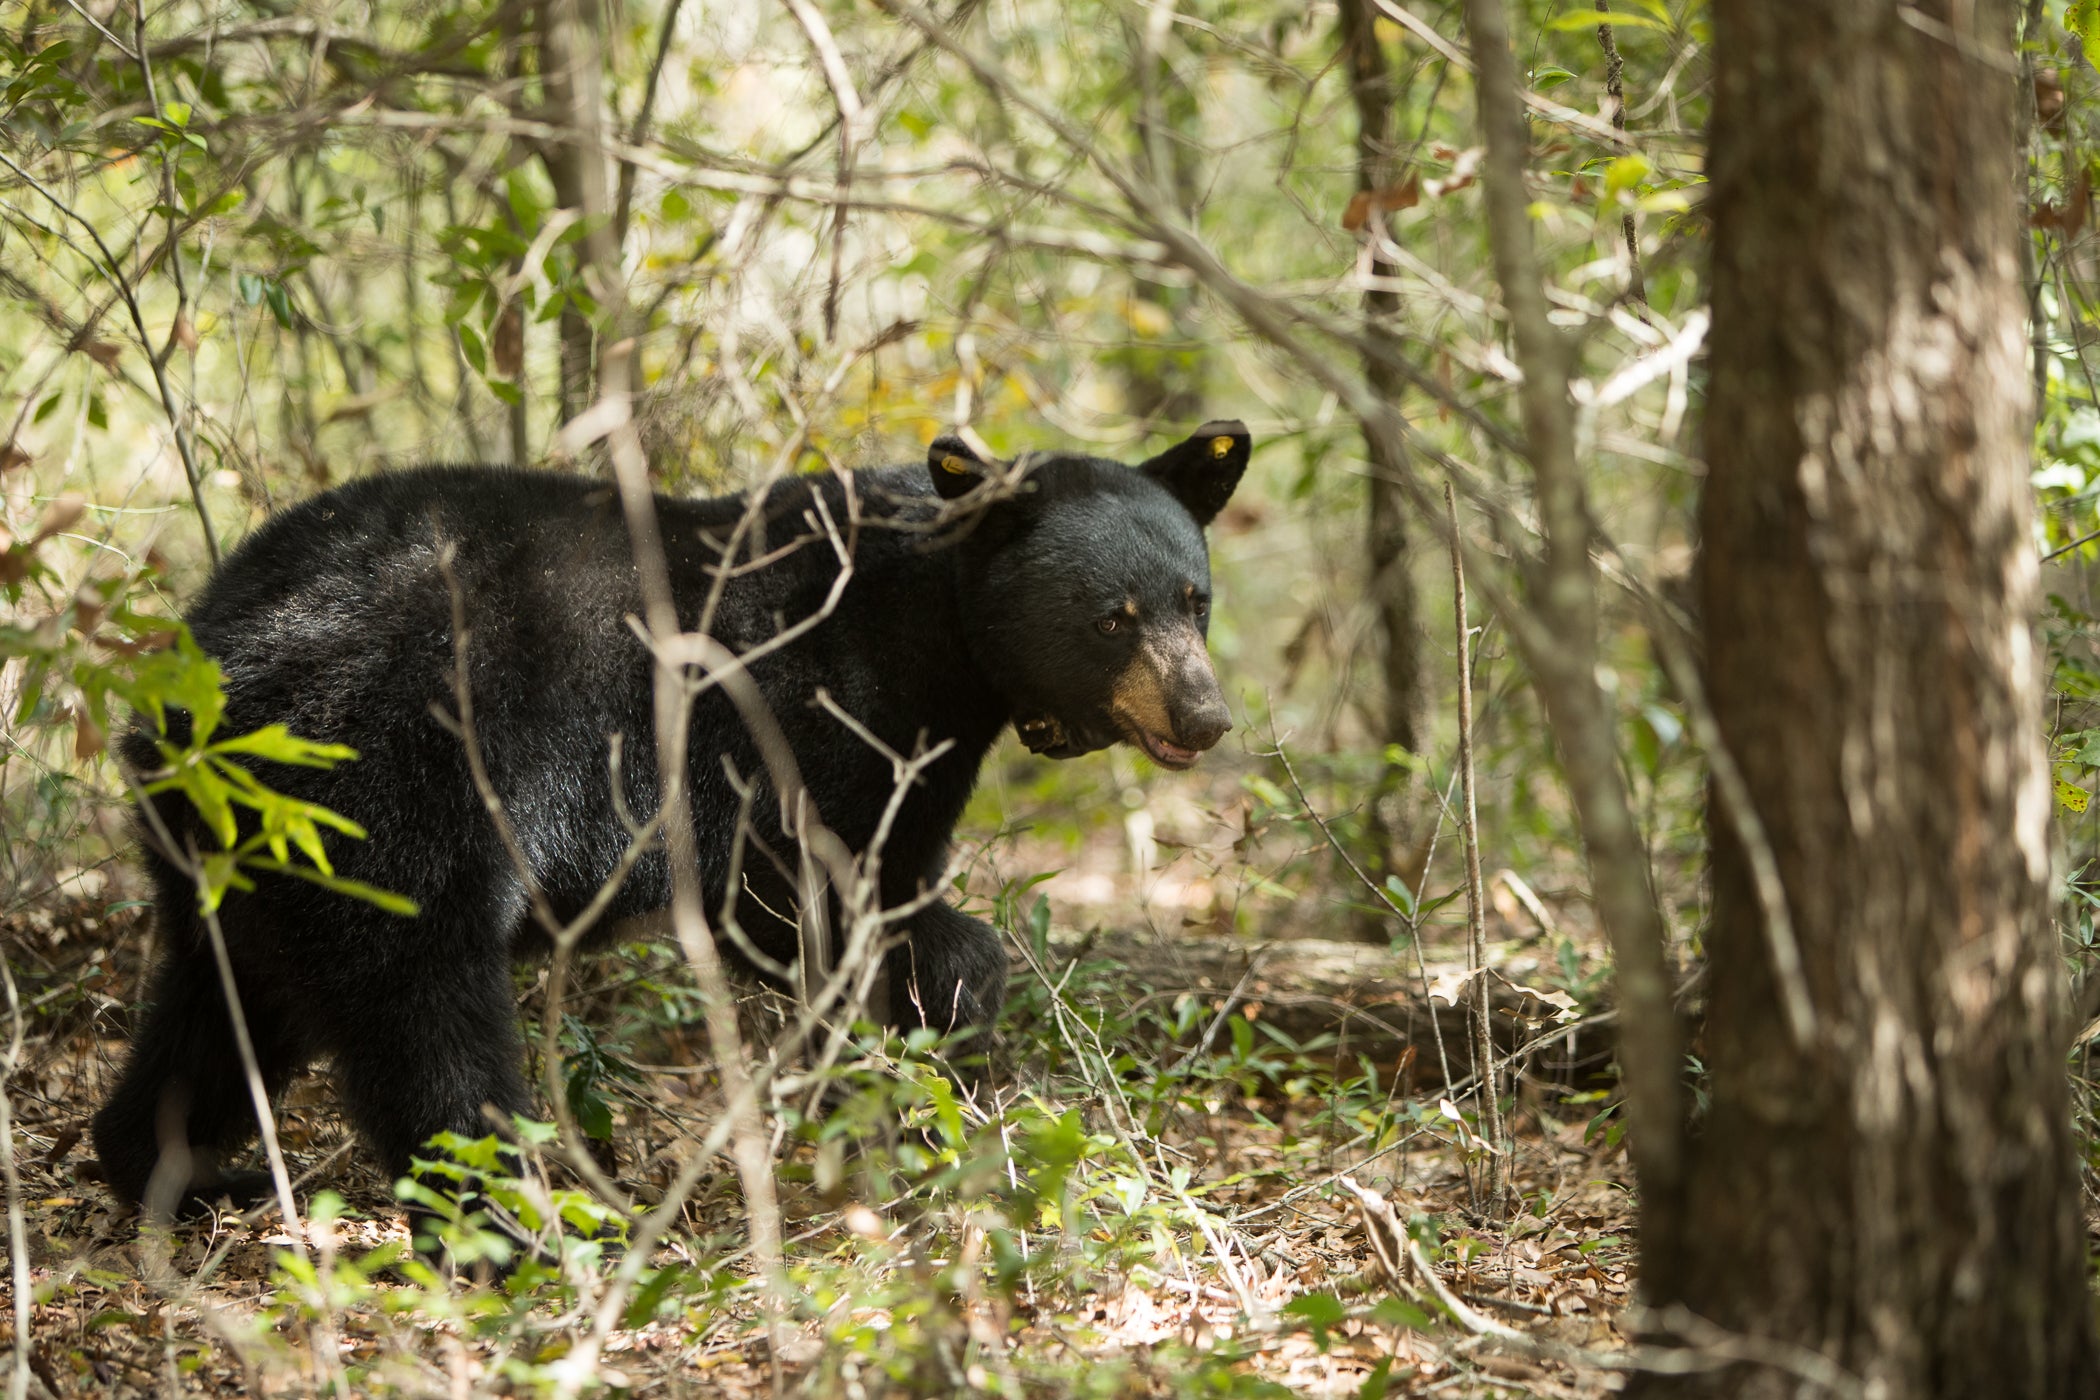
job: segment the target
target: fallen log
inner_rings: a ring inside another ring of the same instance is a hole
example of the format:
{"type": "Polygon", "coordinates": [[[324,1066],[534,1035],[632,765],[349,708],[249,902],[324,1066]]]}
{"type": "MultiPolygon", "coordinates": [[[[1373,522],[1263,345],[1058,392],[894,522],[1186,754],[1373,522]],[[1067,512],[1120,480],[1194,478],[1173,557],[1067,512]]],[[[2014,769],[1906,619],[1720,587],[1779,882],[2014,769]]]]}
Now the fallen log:
{"type": "MultiPolygon", "coordinates": [[[[1432,959],[1419,967],[1414,953],[1370,944],[1307,939],[1257,943],[1218,937],[1171,938],[1114,929],[1080,933],[1055,930],[1041,958],[1033,949],[1014,950],[1015,988],[1028,981],[1057,990],[1075,1006],[1106,1010],[1112,1024],[1186,1045],[1231,1046],[1221,1035],[1232,1016],[1272,1032],[1264,1042],[1347,1072],[1363,1057],[1386,1072],[1398,1070],[1425,1088],[1448,1082],[1468,1082],[1474,1073],[1464,1015],[1473,980],[1463,962],[1432,959]],[[1190,1018],[1183,998],[1195,998],[1199,1013],[1190,1018]]],[[[1523,984],[1490,968],[1491,1009],[1498,1057],[1517,1057],[1526,1076],[1567,1086],[1587,1082],[1608,1067],[1611,1011],[1579,1007],[1567,992],[1523,984]]]]}

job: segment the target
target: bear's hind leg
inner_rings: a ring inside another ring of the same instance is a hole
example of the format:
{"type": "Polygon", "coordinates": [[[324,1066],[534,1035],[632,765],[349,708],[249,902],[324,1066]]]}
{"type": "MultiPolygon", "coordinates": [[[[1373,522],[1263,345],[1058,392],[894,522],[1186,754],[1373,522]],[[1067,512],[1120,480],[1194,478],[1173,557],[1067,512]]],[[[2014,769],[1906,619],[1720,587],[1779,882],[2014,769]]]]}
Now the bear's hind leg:
{"type": "MultiPolygon", "coordinates": [[[[444,967],[432,961],[385,977],[384,993],[340,1014],[333,1039],[337,1074],[347,1112],[394,1180],[414,1174],[413,1158],[435,1156],[424,1146],[432,1136],[449,1131],[470,1138],[486,1137],[494,1130],[485,1109],[492,1108],[505,1119],[530,1108],[521,1068],[523,1049],[517,1026],[509,964],[498,956],[444,967]]],[[[424,1182],[434,1190],[458,1195],[458,1185],[431,1174],[424,1182]]]]}
{"type": "Polygon", "coordinates": [[[913,916],[910,941],[891,955],[892,1021],[899,1026],[927,1025],[943,1031],[988,1030],[1003,1008],[1008,966],[999,936],[986,924],[937,901],[913,916]]]}
{"type": "MultiPolygon", "coordinates": [[[[266,1172],[225,1172],[224,1163],[258,1133],[251,1092],[223,994],[218,966],[207,947],[173,947],[157,968],[118,1083],[93,1120],[93,1138],[109,1184],[124,1199],[161,1216],[188,1214],[224,1194],[244,1204],[267,1197],[271,1182],[266,1172]]],[[[273,1098],[305,1063],[275,1007],[252,985],[238,981],[246,1023],[267,1093],[273,1098]]]]}

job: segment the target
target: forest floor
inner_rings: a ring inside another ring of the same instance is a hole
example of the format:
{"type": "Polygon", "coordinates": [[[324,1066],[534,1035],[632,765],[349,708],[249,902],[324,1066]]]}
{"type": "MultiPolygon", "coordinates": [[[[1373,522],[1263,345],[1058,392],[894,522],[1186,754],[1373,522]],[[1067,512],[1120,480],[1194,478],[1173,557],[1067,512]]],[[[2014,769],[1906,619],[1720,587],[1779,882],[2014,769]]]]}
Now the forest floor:
{"type": "MultiPolygon", "coordinates": [[[[390,1267],[339,1268],[327,1289],[302,1274],[275,1206],[194,1223],[152,1242],[102,1185],[84,1129],[121,1055],[125,1009],[137,994],[147,920],[121,871],[92,896],[40,902],[0,918],[25,1034],[8,1088],[32,1287],[31,1394],[524,1394],[607,1387],[633,1394],[1427,1395],[1593,1396],[1618,1389],[1619,1316],[1631,1289],[1634,1215],[1625,1153],[1600,1113],[1605,1096],[1520,1081],[1500,1148],[1482,1142],[1474,1111],[1409,1073],[1258,1035],[1260,1006],[1205,995],[1176,997],[1119,984],[1113,963],[1051,969],[1057,984],[1103,1010],[1079,1030],[1024,994],[1004,1033],[995,1089],[964,1109],[979,1144],[1019,1121],[1084,1128],[1059,1199],[1024,1198],[1034,1220],[984,1214],[994,1197],[954,1187],[972,1148],[887,1178],[911,1183],[900,1200],[826,1165],[821,1132],[776,1134],[792,1304],[770,1332],[738,1256],[745,1211],[727,1162],[699,1180],[669,1241],[649,1258],[656,1298],[607,1313],[601,1285],[617,1254],[517,1296],[390,1267]],[[1484,1210],[1485,1172],[1497,1157],[1510,1169],[1509,1210],[1484,1210]],[[1006,1260],[1014,1242],[1057,1255],[1006,1260]],[[1408,1233],[1435,1278],[1406,1262],[1408,1233]],[[564,1367],[587,1333],[588,1368],[564,1367]]],[[[702,1046],[645,1003],[656,985],[611,957],[592,962],[576,1006],[628,1028],[614,1102],[613,1175],[639,1201],[658,1197],[716,1104],[702,1046]]],[[[1098,924],[1227,926],[1189,869],[1225,870],[1248,842],[1227,823],[1149,863],[1128,859],[1129,830],[1099,833],[1057,853],[1009,844],[1003,857],[1018,869],[1063,865],[1051,904],[1098,924]]],[[[393,1190],[350,1136],[323,1077],[309,1074],[284,1096],[279,1128],[302,1214],[323,1186],[343,1198],[339,1218],[307,1227],[334,1260],[399,1256],[408,1225],[393,1190]]],[[[0,1371],[14,1342],[13,1275],[0,1284],[0,1371]]],[[[1493,957],[1535,969],[1537,955],[1509,939],[1493,957]]],[[[1286,955],[1264,964],[1268,979],[1288,983],[1286,955]]],[[[1017,1149],[997,1169],[1022,1182],[1017,1149]]]]}

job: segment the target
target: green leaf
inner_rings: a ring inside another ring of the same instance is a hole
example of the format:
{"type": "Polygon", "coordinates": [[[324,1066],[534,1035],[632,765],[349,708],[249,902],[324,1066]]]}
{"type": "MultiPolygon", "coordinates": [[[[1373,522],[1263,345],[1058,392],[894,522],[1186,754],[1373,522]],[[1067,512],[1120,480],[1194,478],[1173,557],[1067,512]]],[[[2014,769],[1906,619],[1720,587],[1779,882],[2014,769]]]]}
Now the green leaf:
{"type": "Polygon", "coordinates": [[[2077,0],[2066,12],[2064,23],[2067,30],[2077,36],[2085,50],[2088,63],[2100,56],[2100,0],[2077,0]]]}
{"type": "Polygon", "coordinates": [[[253,884],[240,873],[237,856],[229,850],[205,856],[200,864],[200,908],[207,913],[215,912],[220,906],[228,890],[253,890],[253,884]]]}
{"type": "Polygon", "coordinates": [[[1418,1331],[1428,1331],[1434,1328],[1434,1320],[1425,1311],[1399,1296],[1389,1296],[1378,1303],[1371,1312],[1371,1319],[1389,1327],[1398,1327],[1418,1331]]]}
{"type": "MultiPolygon", "coordinates": [[[[296,820],[287,824],[288,834],[311,863],[323,873],[333,875],[333,870],[315,825],[310,821],[296,820]]],[[[286,859],[282,839],[273,844],[273,849],[280,859],[286,859]]]]}
{"type": "Polygon", "coordinates": [[[1647,158],[1637,154],[1631,154],[1613,159],[1606,169],[1603,198],[1608,202],[1616,200],[1617,196],[1626,191],[1635,189],[1650,172],[1652,168],[1647,158]]]}
{"type": "Polygon", "coordinates": [[[1301,1319],[1314,1338],[1316,1344],[1323,1352],[1327,1346],[1327,1332],[1347,1319],[1347,1310],[1338,1297],[1331,1293],[1308,1293],[1292,1299],[1282,1310],[1285,1315],[1301,1319]]]}
{"type": "Polygon", "coordinates": [[[519,227],[528,230],[538,228],[549,206],[540,196],[525,166],[515,164],[505,178],[505,190],[507,201],[519,227]]]}
{"type": "Polygon", "coordinates": [[[629,1303],[625,1316],[625,1325],[631,1329],[642,1327],[655,1317],[658,1307],[673,1287],[685,1277],[686,1271],[680,1266],[668,1266],[652,1272],[636,1290],[629,1303]]]}
{"type": "Polygon", "coordinates": [[[190,800],[222,846],[230,851],[238,839],[237,823],[233,813],[229,786],[210,768],[201,764],[187,763],[178,768],[172,783],[190,800]]]}
{"type": "Polygon", "coordinates": [[[289,296],[285,288],[279,283],[272,281],[265,286],[264,297],[271,311],[282,327],[289,330],[294,328],[293,312],[289,296]]]}
{"type": "Polygon", "coordinates": [[[935,1076],[926,1083],[931,1103],[935,1124],[945,1145],[959,1147],[966,1142],[967,1135],[961,1116],[959,1104],[950,1083],[945,1077],[935,1076]]]}
{"type": "Polygon", "coordinates": [[[283,724],[273,724],[211,746],[211,752],[220,754],[241,753],[270,761],[325,770],[334,767],[337,762],[356,760],[358,751],[345,745],[319,742],[293,736],[283,724]]]}
{"type": "Polygon", "coordinates": [[[572,1082],[569,1098],[571,1110],[579,1127],[589,1138],[600,1141],[610,1140],[614,1128],[610,1106],[602,1096],[587,1087],[580,1089],[572,1082]]]}
{"type": "Polygon", "coordinates": [[[1079,1160],[1085,1150],[1085,1133],[1077,1110],[1073,1108],[1057,1119],[1027,1134],[1027,1155],[1045,1167],[1061,1170],[1070,1167],[1079,1160]]]}
{"type": "Polygon", "coordinates": [[[256,856],[247,858],[241,863],[248,868],[299,878],[335,892],[367,902],[384,911],[403,917],[416,917],[420,912],[420,905],[414,900],[360,881],[326,874],[309,868],[256,856]]]}

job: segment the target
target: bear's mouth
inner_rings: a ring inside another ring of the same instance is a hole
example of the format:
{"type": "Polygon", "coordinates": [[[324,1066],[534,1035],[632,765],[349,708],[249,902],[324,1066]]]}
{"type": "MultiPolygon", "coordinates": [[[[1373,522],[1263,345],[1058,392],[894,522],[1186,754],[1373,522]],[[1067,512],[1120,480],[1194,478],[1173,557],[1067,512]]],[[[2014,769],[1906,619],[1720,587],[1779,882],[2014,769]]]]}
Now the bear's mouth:
{"type": "MultiPolygon", "coordinates": [[[[1072,758],[1104,747],[1114,739],[1106,738],[1088,742],[1088,736],[1073,733],[1055,716],[1041,715],[1015,721],[1016,734],[1031,753],[1056,759],[1072,758]]],[[[1159,766],[1178,771],[1194,767],[1202,751],[1182,746],[1116,714],[1116,728],[1125,741],[1142,750],[1159,766]]]]}
{"type": "Polygon", "coordinates": [[[1181,746],[1157,735],[1138,729],[1132,736],[1137,744],[1156,763],[1168,769],[1183,770],[1193,767],[1200,756],[1200,751],[1181,746]]]}
{"type": "Polygon", "coordinates": [[[1112,711],[1112,715],[1125,740],[1143,751],[1157,764],[1167,769],[1179,771],[1193,767],[1203,751],[1183,746],[1150,730],[1123,713],[1112,711]]]}

